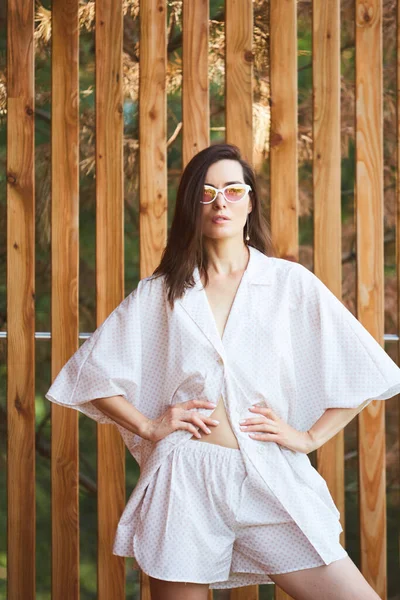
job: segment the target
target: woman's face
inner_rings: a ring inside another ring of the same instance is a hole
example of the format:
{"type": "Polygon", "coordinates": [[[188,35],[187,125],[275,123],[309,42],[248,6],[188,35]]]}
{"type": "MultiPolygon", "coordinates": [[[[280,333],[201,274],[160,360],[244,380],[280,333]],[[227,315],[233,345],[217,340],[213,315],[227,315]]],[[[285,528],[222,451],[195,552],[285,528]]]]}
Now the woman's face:
{"type": "MultiPolygon", "coordinates": [[[[245,226],[247,215],[252,209],[251,201],[248,193],[240,200],[234,203],[227,201],[220,191],[214,201],[208,204],[202,204],[202,213],[201,217],[202,229],[202,234],[207,237],[215,239],[221,239],[229,237],[238,237],[242,242],[243,238],[243,229],[245,226]],[[212,222],[217,215],[223,215],[229,219],[219,222],[212,222]]],[[[210,166],[206,174],[205,183],[219,189],[233,183],[245,183],[242,166],[238,161],[229,159],[223,159],[210,166]]]]}

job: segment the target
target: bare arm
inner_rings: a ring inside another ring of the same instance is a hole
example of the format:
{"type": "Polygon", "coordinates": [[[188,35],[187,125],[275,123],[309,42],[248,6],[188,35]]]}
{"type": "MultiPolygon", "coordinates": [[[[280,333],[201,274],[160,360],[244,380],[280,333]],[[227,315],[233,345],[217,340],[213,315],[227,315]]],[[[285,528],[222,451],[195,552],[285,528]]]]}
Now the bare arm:
{"type": "Polygon", "coordinates": [[[150,420],[139,411],[124,397],[120,395],[94,399],[92,403],[100,410],[114,421],[128,430],[142,437],[146,437],[146,434],[150,420]]]}
{"type": "Polygon", "coordinates": [[[367,400],[356,408],[330,408],[326,409],[322,416],[318,419],[307,433],[308,433],[311,439],[311,450],[315,450],[324,444],[346,426],[371,400],[367,400]]]}
{"type": "Polygon", "coordinates": [[[155,419],[151,419],[146,417],[139,411],[123,396],[119,395],[96,399],[92,401],[95,406],[119,425],[147,440],[156,442],[178,429],[183,429],[191,431],[197,437],[202,437],[196,427],[197,426],[207,433],[211,433],[207,426],[208,425],[216,426],[220,422],[192,410],[196,408],[216,408],[216,405],[208,401],[195,399],[168,406],[164,414],[155,419]]]}

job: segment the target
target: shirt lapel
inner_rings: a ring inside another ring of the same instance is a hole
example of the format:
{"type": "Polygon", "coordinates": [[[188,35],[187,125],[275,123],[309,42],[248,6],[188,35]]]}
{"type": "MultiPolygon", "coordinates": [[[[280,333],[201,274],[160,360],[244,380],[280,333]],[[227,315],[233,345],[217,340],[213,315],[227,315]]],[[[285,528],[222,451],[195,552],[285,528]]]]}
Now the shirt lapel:
{"type": "Polygon", "coordinates": [[[250,255],[247,267],[244,272],[229,314],[224,333],[223,338],[221,339],[213,314],[200,278],[198,267],[194,268],[193,277],[196,284],[191,288],[187,288],[183,296],[175,301],[184,309],[206,337],[221,357],[225,360],[227,345],[237,322],[246,314],[246,307],[252,285],[272,285],[273,266],[270,258],[254,247],[249,246],[250,255]]]}

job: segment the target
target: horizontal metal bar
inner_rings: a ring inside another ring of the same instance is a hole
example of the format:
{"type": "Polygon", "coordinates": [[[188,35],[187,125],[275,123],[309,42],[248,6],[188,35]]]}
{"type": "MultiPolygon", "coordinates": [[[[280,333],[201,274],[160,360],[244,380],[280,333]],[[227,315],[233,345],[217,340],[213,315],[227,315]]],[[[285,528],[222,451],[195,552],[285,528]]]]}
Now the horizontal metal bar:
{"type": "MultiPolygon", "coordinates": [[[[35,332],[35,339],[42,339],[47,340],[51,339],[51,332],[35,332]]],[[[92,334],[93,333],[79,333],[78,339],[85,339],[89,338],[92,334]]],[[[7,332],[5,331],[0,331],[0,339],[8,338],[7,337],[7,332]]]]}
{"type": "MultiPolygon", "coordinates": [[[[51,332],[35,332],[35,339],[51,339],[51,332]]],[[[384,340],[389,342],[394,341],[399,341],[399,336],[395,334],[384,334],[384,340]]],[[[91,333],[79,333],[78,339],[86,339],[91,336],[93,332],[91,333]]],[[[0,331],[0,339],[4,339],[7,338],[7,331],[0,331]]]]}

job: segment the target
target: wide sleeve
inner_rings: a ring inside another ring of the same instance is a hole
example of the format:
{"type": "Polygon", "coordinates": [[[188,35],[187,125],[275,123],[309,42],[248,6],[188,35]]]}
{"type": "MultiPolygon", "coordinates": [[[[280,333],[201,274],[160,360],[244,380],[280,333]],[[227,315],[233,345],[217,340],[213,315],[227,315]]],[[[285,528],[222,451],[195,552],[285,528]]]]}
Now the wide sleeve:
{"type": "Polygon", "coordinates": [[[140,281],[138,287],[125,298],[71,357],[58,374],[45,396],[51,402],[78,410],[99,423],[116,423],[91,403],[94,399],[118,395],[123,396],[135,406],[140,391],[141,375],[141,328],[139,291],[140,281]]]}
{"type": "Polygon", "coordinates": [[[296,386],[296,426],[303,431],[309,429],[323,413],[326,409],[335,407],[356,408],[365,402],[365,406],[373,400],[384,400],[392,397],[400,392],[400,369],[379,343],[317,276],[300,264],[296,264],[296,289],[293,295],[293,300],[296,305],[292,317],[293,362],[296,386]]]}

